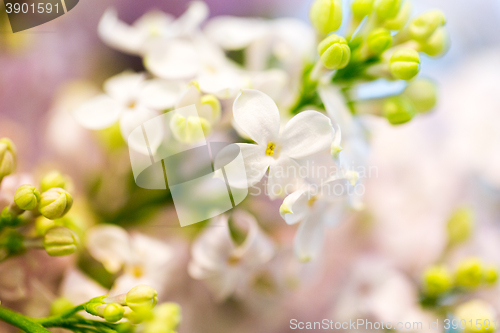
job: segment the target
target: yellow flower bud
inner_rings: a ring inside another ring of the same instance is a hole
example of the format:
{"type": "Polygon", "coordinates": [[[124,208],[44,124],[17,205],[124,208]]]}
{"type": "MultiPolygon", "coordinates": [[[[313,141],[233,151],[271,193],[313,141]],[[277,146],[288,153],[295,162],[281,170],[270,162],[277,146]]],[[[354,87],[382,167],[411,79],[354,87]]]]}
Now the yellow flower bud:
{"type": "Polygon", "coordinates": [[[408,21],[411,14],[412,7],[411,2],[408,0],[402,4],[400,9],[398,13],[394,18],[388,19],[384,22],[384,28],[391,30],[400,30],[405,27],[405,26],[408,21]]]}
{"type": "Polygon", "coordinates": [[[42,178],[41,183],[41,192],[45,192],[52,188],[58,188],[67,189],[66,184],[67,186],[67,178],[64,176],[58,171],[52,171],[42,178]]]}
{"type": "Polygon", "coordinates": [[[179,114],[175,114],[171,119],[170,123],[170,127],[175,138],[179,141],[183,143],[194,143],[204,139],[210,134],[211,130],[211,126],[209,122],[205,119],[200,117],[196,117],[190,116],[187,119],[183,116],[179,114]]]}
{"type": "Polygon", "coordinates": [[[383,113],[385,117],[392,125],[396,125],[405,123],[409,121],[414,117],[415,113],[414,107],[410,101],[406,98],[402,96],[396,96],[388,98],[384,101],[383,108],[383,113]]]}
{"type": "Polygon", "coordinates": [[[424,276],[424,290],[427,295],[435,297],[443,294],[450,290],[452,285],[452,277],[450,273],[446,267],[442,266],[433,266],[425,271],[424,276]]]}
{"type": "Polygon", "coordinates": [[[485,302],[481,300],[473,300],[458,306],[455,312],[455,316],[459,321],[461,320],[465,321],[466,326],[463,330],[464,333],[487,333],[495,331],[495,324],[496,316],[495,311],[490,305],[485,302]]]}
{"type": "Polygon", "coordinates": [[[444,14],[439,10],[432,10],[422,14],[411,21],[408,27],[411,38],[418,41],[422,42],[426,40],[433,35],[438,28],[443,26],[446,22],[444,14]]]}
{"type": "Polygon", "coordinates": [[[465,260],[460,263],[455,274],[455,281],[456,285],[461,287],[468,288],[474,288],[478,287],[481,283],[483,279],[483,264],[479,259],[475,258],[470,258],[465,260]]]}
{"type": "Polygon", "coordinates": [[[459,244],[467,240],[471,235],[474,223],[472,211],[469,209],[464,207],[456,210],[452,215],[448,221],[447,226],[448,241],[450,245],[454,245],[459,244]]]}
{"type": "Polygon", "coordinates": [[[325,38],[318,46],[318,52],[320,56],[322,62],[325,67],[329,69],[340,69],[345,67],[349,63],[351,52],[346,40],[344,38],[334,34],[332,34],[325,38]]]}
{"type": "Polygon", "coordinates": [[[56,223],[57,220],[52,220],[48,219],[43,216],[40,216],[36,218],[35,223],[35,229],[36,235],[40,236],[44,236],[48,230],[60,224],[56,223]]]}
{"type": "Polygon", "coordinates": [[[20,209],[25,210],[32,210],[36,208],[40,200],[40,193],[35,187],[31,185],[26,184],[19,187],[16,191],[14,198],[15,203],[20,209]]]}
{"type": "Polygon", "coordinates": [[[40,202],[39,206],[39,210],[42,215],[49,219],[56,219],[61,217],[65,215],[70,209],[73,203],[72,196],[68,192],[63,189],[59,188],[52,188],[47,191],[42,193],[40,202]]]}
{"type": "Polygon", "coordinates": [[[369,49],[373,54],[378,55],[385,51],[391,46],[393,38],[392,37],[390,31],[384,28],[378,28],[372,31],[371,31],[367,38],[367,44],[369,49]]]}
{"type": "Polygon", "coordinates": [[[0,182],[5,176],[9,175],[15,171],[17,154],[16,153],[16,149],[14,145],[10,139],[6,138],[2,138],[0,141],[0,182]]]}
{"type": "Polygon", "coordinates": [[[164,303],[154,308],[154,317],[153,321],[157,323],[161,323],[161,325],[168,329],[175,330],[181,321],[181,309],[179,305],[175,303],[164,303]]]}
{"type": "Polygon", "coordinates": [[[437,90],[435,82],[431,80],[422,78],[409,83],[405,89],[403,95],[409,98],[412,102],[415,107],[416,111],[422,113],[429,111],[434,108],[437,102],[437,90]]]}
{"type": "Polygon", "coordinates": [[[398,49],[391,57],[389,63],[389,67],[391,72],[393,76],[399,79],[407,80],[411,79],[417,75],[420,69],[420,59],[418,54],[415,50],[411,49],[398,49]]]}
{"type": "Polygon", "coordinates": [[[138,285],[129,291],[126,296],[126,305],[130,307],[133,311],[138,312],[151,309],[157,304],[158,300],[157,295],[157,291],[151,287],[146,285],[138,285]]]}
{"type": "Polygon", "coordinates": [[[384,20],[394,18],[398,13],[400,9],[401,5],[401,0],[375,0],[374,5],[375,10],[379,18],[383,19],[384,20]]]}
{"type": "Polygon", "coordinates": [[[373,6],[373,0],[354,0],[351,5],[353,17],[359,20],[360,20],[371,13],[373,6]]]}
{"type": "Polygon", "coordinates": [[[340,27],[342,20],[342,5],[341,0],[315,0],[310,10],[310,19],[312,24],[319,33],[325,35],[331,32],[336,30],[340,27]]]}
{"type": "Polygon", "coordinates": [[[420,43],[420,50],[428,55],[433,57],[437,57],[441,56],[445,54],[449,48],[450,43],[448,31],[443,27],[436,30],[436,32],[428,39],[424,42],[420,43]]]}
{"type": "Polygon", "coordinates": [[[493,266],[488,266],[490,267],[485,268],[484,273],[484,280],[487,284],[491,285],[496,283],[498,279],[498,271],[497,267],[493,266]]]}
{"type": "Polygon", "coordinates": [[[111,322],[116,322],[122,319],[124,315],[124,307],[117,303],[110,303],[105,306],[103,311],[102,316],[106,321],[111,322]]]}
{"type": "Polygon", "coordinates": [[[75,252],[77,248],[77,243],[78,243],[76,235],[69,229],[64,227],[56,226],[56,227],[49,229],[45,235],[44,240],[44,247],[47,252],[50,256],[65,256],[71,254],[75,252]]]}

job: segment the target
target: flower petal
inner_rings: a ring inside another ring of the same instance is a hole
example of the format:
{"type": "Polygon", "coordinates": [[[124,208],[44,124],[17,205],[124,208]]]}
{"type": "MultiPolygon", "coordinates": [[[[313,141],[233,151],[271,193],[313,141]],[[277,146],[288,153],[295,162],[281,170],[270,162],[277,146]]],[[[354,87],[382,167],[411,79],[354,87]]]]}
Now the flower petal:
{"type": "Polygon", "coordinates": [[[260,145],[266,146],[270,141],[274,141],[278,138],[280,125],[280,117],[278,108],[272,99],[265,94],[257,90],[244,89],[236,99],[233,105],[233,114],[236,123],[249,137],[260,145]]]}
{"type": "Polygon", "coordinates": [[[231,70],[223,70],[225,69],[214,72],[206,72],[201,74],[198,78],[199,87],[203,92],[215,95],[219,98],[223,99],[227,99],[235,96],[240,89],[244,86],[244,80],[241,75],[231,70]]]}
{"type": "Polygon", "coordinates": [[[226,50],[239,50],[245,48],[258,39],[264,37],[268,31],[268,26],[267,22],[261,19],[251,18],[245,18],[233,16],[219,16],[210,20],[206,25],[204,30],[208,38],[226,50]]]}
{"type": "Polygon", "coordinates": [[[282,197],[295,191],[304,183],[300,175],[300,167],[298,163],[289,157],[281,155],[270,167],[267,183],[267,188],[268,194],[271,199],[282,197]]]}
{"type": "MultiPolygon", "coordinates": [[[[144,150],[148,147],[144,147],[144,139],[140,137],[140,139],[130,135],[135,129],[154,117],[158,116],[157,112],[151,110],[140,106],[133,109],[125,111],[120,118],[120,129],[123,137],[133,149],[147,155],[150,151],[144,150]]],[[[151,122],[147,132],[147,137],[151,153],[154,154],[161,143],[163,139],[164,133],[163,123],[160,121],[156,122],[151,122]]]]}
{"type": "Polygon", "coordinates": [[[125,105],[131,102],[136,102],[136,98],[140,90],[141,86],[145,79],[145,75],[142,73],[136,73],[127,71],[116,75],[106,80],[104,84],[104,89],[107,94],[116,100],[124,104],[125,105]]]}
{"type": "Polygon", "coordinates": [[[110,97],[104,94],[93,98],[73,111],[73,115],[78,123],[85,128],[95,130],[103,129],[109,127],[117,121],[118,121],[122,108],[117,102],[110,97]]]}
{"type": "Polygon", "coordinates": [[[323,245],[325,236],[325,226],[320,218],[321,211],[316,210],[304,221],[300,225],[294,239],[294,248],[296,256],[302,261],[305,262],[315,259],[319,253],[323,245]]]}
{"type": "Polygon", "coordinates": [[[284,128],[281,138],[282,149],[281,153],[293,158],[299,159],[307,157],[324,150],[329,149],[333,139],[334,131],[330,119],[319,112],[315,111],[303,111],[291,119],[284,128]]]}
{"type": "Polygon", "coordinates": [[[118,19],[116,10],[112,9],[107,9],[101,19],[98,26],[98,32],[99,36],[105,43],[111,47],[124,52],[132,54],[140,54],[146,37],[143,31],[129,26],[118,19]]]}
{"type": "Polygon", "coordinates": [[[99,225],[88,230],[86,237],[86,246],[89,252],[96,260],[100,261],[109,272],[114,273],[118,272],[124,263],[126,263],[132,256],[132,252],[128,233],[123,229],[117,226],[109,225],[99,225]]]}
{"type": "Polygon", "coordinates": [[[171,28],[177,36],[187,36],[191,35],[198,30],[200,25],[208,18],[209,14],[209,9],[206,3],[202,1],[191,1],[189,5],[188,9],[173,23],[171,28]]]}
{"type": "Polygon", "coordinates": [[[180,94],[180,88],[178,84],[173,82],[160,79],[155,79],[146,81],[140,93],[139,98],[141,103],[147,107],[156,110],[163,110],[171,108],[176,104],[179,98],[180,94]]]}
{"type": "Polygon", "coordinates": [[[310,209],[308,206],[308,200],[311,198],[308,198],[310,192],[302,190],[297,190],[285,198],[280,208],[280,214],[287,224],[291,225],[296,223],[302,221],[307,218],[310,213],[310,209]]]}
{"type": "Polygon", "coordinates": [[[148,52],[144,58],[144,65],[149,71],[160,78],[176,80],[179,79],[191,79],[198,73],[201,67],[200,58],[196,48],[191,42],[178,40],[171,40],[168,44],[155,48],[148,52]]]}
{"type": "MultiPolygon", "coordinates": [[[[260,181],[266,172],[273,159],[265,154],[265,147],[253,144],[237,144],[240,148],[244,163],[247,176],[247,184],[243,184],[233,183],[230,185],[237,187],[252,186],[260,181]]],[[[219,154],[224,152],[226,150],[222,150],[219,154]]],[[[222,156],[217,158],[223,158],[222,156]]]]}

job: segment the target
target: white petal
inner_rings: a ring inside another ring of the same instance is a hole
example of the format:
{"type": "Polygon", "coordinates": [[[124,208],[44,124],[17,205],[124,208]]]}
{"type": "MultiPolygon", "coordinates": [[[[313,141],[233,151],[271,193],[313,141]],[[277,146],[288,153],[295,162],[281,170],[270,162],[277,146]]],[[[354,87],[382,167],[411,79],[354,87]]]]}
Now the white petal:
{"type": "MultiPolygon", "coordinates": [[[[142,125],[147,121],[159,115],[156,112],[140,106],[133,109],[125,111],[120,118],[120,129],[123,137],[133,149],[147,155],[149,152],[145,150],[143,138],[140,139],[130,135],[136,128],[142,125]]],[[[151,123],[151,125],[148,129],[147,136],[148,142],[151,149],[151,153],[154,154],[161,143],[163,139],[164,133],[163,123],[160,121],[151,123]]]]}
{"type": "Polygon", "coordinates": [[[296,223],[302,221],[308,217],[310,213],[310,209],[308,205],[308,201],[310,200],[310,192],[302,190],[297,190],[285,198],[280,208],[280,214],[287,224],[291,225],[296,223]]]}
{"type": "MultiPolygon", "coordinates": [[[[193,105],[193,104],[197,107],[197,111],[199,112],[198,108],[200,105],[201,94],[200,90],[194,85],[192,84],[188,86],[188,87],[182,94],[175,108],[177,109],[182,108],[186,106],[193,105]]],[[[188,115],[184,115],[185,117],[188,115]]]]}
{"type": "Polygon", "coordinates": [[[311,26],[301,20],[290,18],[282,18],[273,21],[272,24],[273,25],[272,30],[277,41],[275,42],[274,51],[276,57],[280,60],[286,63],[301,64],[305,61],[309,61],[313,60],[316,53],[315,33],[311,26]]]}
{"type": "Polygon", "coordinates": [[[235,121],[240,128],[254,141],[261,145],[267,146],[268,142],[273,142],[278,138],[280,125],[280,117],[278,108],[272,99],[258,90],[244,89],[236,99],[233,105],[233,113],[235,121]]]}
{"type": "Polygon", "coordinates": [[[334,134],[333,128],[329,118],[317,111],[303,111],[290,120],[285,127],[281,136],[282,149],[281,153],[293,158],[300,159],[330,148],[334,134]]]}
{"type": "Polygon", "coordinates": [[[294,249],[299,260],[306,262],[315,259],[323,246],[325,235],[325,227],[320,218],[320,211],[314,211],[314,214],[310,215],[309,218],[302,222],[300,225],[294,240],[294,249]]]}
{"type": "Polygon", "coordinates": [[[215,95],[216,96],[221,99],[226,99],[234,97],[241,89],[244,84],[244,80],[241,75],[231,70],[220,70],[213,72],[205,72],[201,74],[198,78],[199,87],[203,92],[215,95]]]}
{"type": "Polygon", "coordinates": [[[191,79],[198,73],[201,67],[200,56],[193,44],[187,41],[175,40],[177,41],[171,41],[167,44],[152,50],[144,57],[144,65],[150,72],[157,76],[162,78],[175,80],[180,79],[191,79]]]}
{"type": "Polygon", "coordinates": [[[192,34],[198,30],[201,23],[205,21],[209,14],[209,9],[206,3],[202,1],[191,1],[188,8],[172,25],[172,28],[175,34],[181,36],[188,36],[192,34]]]}
{"type": "Polygon", "coordinates": [[[71,269],[65,273],[60,289],[61,289],[61,296],[67,298],[74,304],[81,304],[87,302],[91,299],[95,297],[106,295],[108,292],[108,290],[104,288],[94,281],[79,271],[74,269],[71,269]]]}
{"type": "Polygon", "coordinates": [[[109,127],[117,121],[118,121],[122,108],[117,102],[107,95],[99,95],[86,102],[73,111],[73,115],[78,123],[85,128],[95,130],[103,129],[109,127]]]}
{"type": "Polygon", "coordinates": [[[268,32],[268,26],[267,22],[261,19],[251,18],[246,18],[231,16],[217,16],[209,21],[206,25],[204,30],[209,39],[216,43],[226,50],[239,50],[245,48],[253,42],[262,37],[268,32]]]}
{"type": "Polygon", "coordinates": [[[141,86],[145,79],[145,75],[141,73],[135,73],[126,71],[110,78],[105,81],[104,85],[104,89],[107,94],[116,100],[124,104],[124,105],[132,102],[136,103],[136,98],[138,95],[142,86],[141,86]]]}
{"type": "MultiPolygon", "coordinates": [[[[273,160],[273,158],[265,154],[265,147],[253,144],[245,144],[241,143],[237,145],[240,147],[244,162],[246,171],[247,177],[248,186],[252,186],[260,181],[266,172],[273,160]]],[[[233,186],[237,187],[241,184],[232,184],[233,186]]]]}
{"type": "Polygon", "coordinates": [[[140,54],[146,37],[143,31],[129,26],[118,19],[116,10],[112,9],[108,9],[104,14],[101,19],[98,26],[98,33],[100,37],[105,43],[114,48],[127,53],[136,54],[140,54]]]}
{"type": "Polygon", "coordinates": [[[147,107],[151,108],[155,110],[163,110],[171,108],[176,104],[179,98],[180,94],[180,88],[177,83],[160,79],[154,79],[148,81],[144,84],[139,96],[140,102],[147,107]]]}
{"type": "Polygon", "coordinates": [[[132,254],[131,246],[129,237],[126,231],[118,226],[108,225],[99,225],[88,230],[86,238],[86,246],[89,252],[96,260],[100,261],[109,272],[114,273],[118,272],[124,263],[125,263],[131,258],[132,254]]]}
{"type": "Polygon", "coordinates": [[[292,159],[282,155],[275,162],[271,164],[267,184],[268,195],[272,199],[282,197],[295,191],[304,184],[300,172],[300,167],[298,163],[292,159]]]}
{"type": "Polygon", "coordinates": [[[281,100],[283,96],[288,83],[289,83],[290,79],[286,71],[279,69],[273,69],[261,72],[257,72],[251,79],[252,87],[255,89],[263,92],[269,96],[274,100],[281,100]]]}
{"type": "Polygon", "coordinates": [[[171,15],[162,11],[156,10],[152,10],[142,15],[139,19],[134,22],[133,26],[136,27],[149,37],[160,37],[158,38],[169,36],[171,33],[171,25],[175,18],[171,15]]]}

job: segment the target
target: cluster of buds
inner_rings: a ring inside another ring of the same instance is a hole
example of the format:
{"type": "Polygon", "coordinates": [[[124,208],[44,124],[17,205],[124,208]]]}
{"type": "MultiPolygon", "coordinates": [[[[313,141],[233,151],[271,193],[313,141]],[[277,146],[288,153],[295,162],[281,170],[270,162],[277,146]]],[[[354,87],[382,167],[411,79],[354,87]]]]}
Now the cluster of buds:
{"type": "Polygon", "coordinates": [[[498,268],[487,265],[477,258],[468,258],[460,262],[454,273],[450,272],[447,267],[441,265],[430,267],[425,271],[423,281],[423,291],[426,296],[436,299],[454,291],[469,291],[474,290],[482,286],[490,286],[495,285],[498,279],[498,268]]]}
{"type": "MultiPolygon", "coordinates": [[[[369,113],[385,117],[391,124],[396,125],[408,122],[417,114],[431,110],[436,105],[436,86],[431,80],[415,79],[421,68],[420,53],[433,57],[442,55],[448,50],[449,38],[445,27],[446,19],[440,10],[432,10],[410,19],[411,11],[411,4],[409,0],[354,0],[351,5],[352,17],[349,30],[344,38],[333,33],[342,24],[342,0],[315,0],[310,11],[310,19],[322,41],[318,45],[319,60],[317,65],[322,66],[324,70],[335,70],[327,75],[334,82],[346,86],[380,79],[408,81],[406,89],[401,93],[387,98],[364,101],[351,101],[353,113],[367,113],[367,104],[370,104],[369,113]]],[[[314,71],[316,77],[318,71],[314,71]]]]}

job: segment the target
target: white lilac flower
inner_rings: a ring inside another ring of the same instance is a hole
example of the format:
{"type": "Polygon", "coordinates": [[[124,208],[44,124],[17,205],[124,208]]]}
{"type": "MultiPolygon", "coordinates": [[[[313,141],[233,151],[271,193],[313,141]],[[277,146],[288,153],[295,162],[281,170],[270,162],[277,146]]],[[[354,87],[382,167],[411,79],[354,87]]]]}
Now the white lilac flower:
{"type": "Polygon", "coordinates": [[[312,184],[306,185],[286,197],[283,202],[280,208],[280,214],[287,224],[291,225],[300,223],[294,242],[294,248],[296,256],[302,261],[308,261],[317,257],[323,245],[325,236],[326,228],[339,224],[346,215],[349,207],[351,198],[356,196],[359,189],[354,187],[355,183],[346,179],[338,179],[332,178],[332,179],[318,186],[312,184]]]}
{"type": "MultiPolygon", "coordinates": [[[[137,127],[146,121],[158,115],[160,111],[173,107],[178,100],[180,93],[180,87],[175,83],[158,79],[146,80],[145,74],[138,73],[124,72],[108,79],[104,84],[104,93],[93,98],[83,104],[72,112],[76,119],[83,127],[94,130],[103,129],[109,127],[118,121],[123,138],[127,139],[129,134],[137,127]]],[[[148,137],[150,146],[154,149],[161,143],[163,131],[159,127],[153,136],[148,137]]],[[[141,146],[138,142],[137,146],[139,150],[141,146]]]]}
{"type": "Polygon", "coordinates": [[[130,235],[123,229],[117,226],[107,225],[101,225],[93,228],[88,231],[86,245],[89,252],[96,260],[100,261],[109,272],[114,273],[123,272],[115,281],[112,291],[113,294],[118,294],[126,292],[136,285],[142,284],[146,284],[153,287],[159,291],[163,290],[169,278],[173,262],[173,251],[171,247],[162,242],[141,234],[137,233],[130,235]]]}
{"type": "MultiPolygon", "coordinates": [[[[268,193],[273,198],[294,191],[300,180],[298,160],[307,158],[330,147],[334,133],[330,119],[318,111],[303,111],[291,119],[280,133],[280,116],[278,108],[270,97],[257,90],[243,90],[234,102],[233,109],[234,120],[237,126],[258,144],[238,144],[241,149],[247,174],[248,186],[252,186],[261,180],[269,168],[268,187],[268,193]]],[[[239,184],[243,186],[247,184],[239,184]]]]}
{"type": "Polygon", "coordinates": [[[192,260],[189,265],[189,274],[196,279],[204,280],[213,291],[219,300],[225,299],[233,294],[243,295],[251,285],[252,281],[259,269],[273,258],[275,252],[273,243],[259,227],[254,217],[243,211],[235,211],[232,216],[232,222],[246,234],[243,241],[236,243],[230,233],[227,214],[216,218],[213,222],[195,242],[192,248],[192,260]]]}
{"type": "Polygon", "coordinates": [[[130,26],[119,20],[115,9],[108,9],[104,14],[100,21],[98,28],[98,32],[101,39],[110,46],[123,52],[140,55],[144,55],[150,50],[161,44],[166,43],[171,39],[190,35],[196,32],[200,24],[205,20],[208,15],[208,7],[204,2],[197,1],[190,3],[186,12],[176,20],[170,15],[160,11],[152,11],[147,13],[137,20],[134,24],[130,26]]]}

